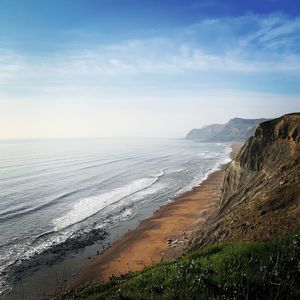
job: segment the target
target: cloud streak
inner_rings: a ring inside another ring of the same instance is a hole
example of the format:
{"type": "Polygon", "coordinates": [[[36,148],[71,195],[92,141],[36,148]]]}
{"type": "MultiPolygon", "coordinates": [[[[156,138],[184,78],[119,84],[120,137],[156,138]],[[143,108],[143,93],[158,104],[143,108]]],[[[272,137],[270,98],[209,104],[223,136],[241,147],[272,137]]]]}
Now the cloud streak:
{"type": "Polygon", "coordinates": [[[25,65],[22,56],[9,49],[0,49],[0,84],[5,83],[10,80],[16,78],[24,69],[25,65]]]}
{"type": "Polygon", "coordinates": [[[0,82],[2,86],[13,84],[20,86],[44,87],[61,87],[73,84],[99,83],[104,82],[110,78],[143,76],[148,74],[152,75],[177,74],[181,76],[192,72],[201,73],[210,72],[233,73],[246,73],[254,75],[258,73],[273,73],[284,74],[288,73],[292,76],[300,76],[300,18],[289,18],[281,14],[263,15],[248,14],[243,16],[214,19],[206,19],[189,27],[171,31],[168,36],[129,40],[118,43],[88,46],[75,50],[65,46],[63,51],[48,54],[37,57],[18,53],[10,49],[1,49],[0,54],[0,82]]]}

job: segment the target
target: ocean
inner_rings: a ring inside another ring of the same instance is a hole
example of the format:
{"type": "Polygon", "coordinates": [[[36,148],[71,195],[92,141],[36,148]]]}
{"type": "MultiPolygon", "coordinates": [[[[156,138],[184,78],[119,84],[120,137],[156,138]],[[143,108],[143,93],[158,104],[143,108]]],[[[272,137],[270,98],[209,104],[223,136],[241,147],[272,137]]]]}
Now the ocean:
{"type": "MultiPolygon", "coordinates": [[[[89,256],[100,246],[119,237],[127,230],[137,225],[140,220],[150,215],[161,206],[180,194],[196,186],[221,165],[229,161],[230,145],[225,143],[200,143],[188,140],[172,139],[64,139],[60,140],[17,140],[0,142],[0,295],[5,295],[9,291],[20,288],[19,282],[31,289],[34,282],[41,287],[38,278],[46,278],[47,274],[64,270],[71,264],[73,269],[65,272],[63,276],[68,277],[87,261],[81,258],[89,256]]],[[[42,282],[47,285],[47,279],[42,282]]]]}

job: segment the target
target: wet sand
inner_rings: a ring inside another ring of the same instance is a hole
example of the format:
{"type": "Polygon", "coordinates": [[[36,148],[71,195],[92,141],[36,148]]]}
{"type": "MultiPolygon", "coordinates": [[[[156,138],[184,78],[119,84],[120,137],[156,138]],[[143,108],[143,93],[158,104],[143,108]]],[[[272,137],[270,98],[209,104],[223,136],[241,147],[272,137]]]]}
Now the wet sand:
{"type": "MultiPolygon", "coordinates": [[[[92,281],[100,281],[105,282],[113,275],[117,275],[124,274],[130,271],[137,271],[159,262],[172,260],[181,255],[191,233],[217,212],[217,204],[220,196],[222,183],[224,178],[226,165],[223,165],[219,170],[211,174],[197,187],[192,190],[181,195],[155,212],[150,218],[143,220],[137,228],[127,233],[102,254],[97,256],[76,275],[67,288],[74,288],[92,281]]],[[[241,146],[241,143],[232,143],[232,156],[236,155],[241,146]]]]}

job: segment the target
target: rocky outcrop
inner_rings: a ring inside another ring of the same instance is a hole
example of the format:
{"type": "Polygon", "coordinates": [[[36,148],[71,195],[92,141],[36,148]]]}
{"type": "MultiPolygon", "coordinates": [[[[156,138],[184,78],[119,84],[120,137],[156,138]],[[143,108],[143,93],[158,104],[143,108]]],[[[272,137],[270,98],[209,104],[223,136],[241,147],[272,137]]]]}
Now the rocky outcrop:
{"type": "Polygon", "coordinates": [[[225,124],[215,124],[211,125],[198,129],[193,129],[187,134],[186,139],[197,140],[203,142],[221,142],[244,141],[252,135],[258,123],[259,124],[267,119],[252,119],[234,118],[225,124]]]}
{"type": "Polygon", "coordinates": [[[262,240],[280,234],[300,229],[300,113],[294,113],[269,121],[261,123],[256,129],[253,135],[246,142],[238,154],[227,167],[219,207],[219,212],[216,218],[199,231],[195,236],[192,242],[192,247],[200,247],[208,243],[223,241],[250,240],[262,240]]]}

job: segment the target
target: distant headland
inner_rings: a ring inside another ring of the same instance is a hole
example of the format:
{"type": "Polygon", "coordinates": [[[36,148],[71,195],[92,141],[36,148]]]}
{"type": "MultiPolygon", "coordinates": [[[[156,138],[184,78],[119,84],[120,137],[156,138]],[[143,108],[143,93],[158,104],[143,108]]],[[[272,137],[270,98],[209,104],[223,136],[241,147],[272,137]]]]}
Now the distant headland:
{"type": "Polygon", "coordinates": [[[268,120],[263,118],[255,119],[234,118],[223,124],[214,124],[203,127],[199,129],[193,129],[186,135],[186,139],[197,140],[203,142],[231,142],[236,141],[243,142],[248,138],[254,133],[255,129],[258,124],[268,120]]]}

